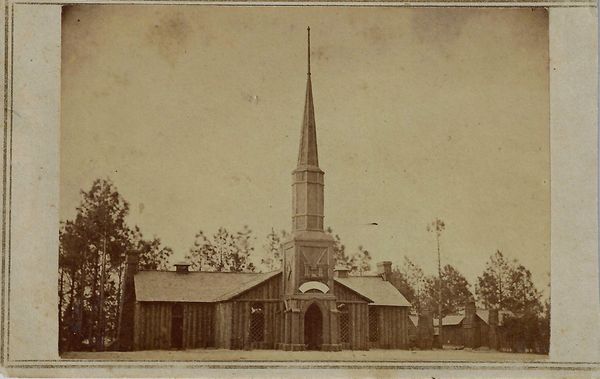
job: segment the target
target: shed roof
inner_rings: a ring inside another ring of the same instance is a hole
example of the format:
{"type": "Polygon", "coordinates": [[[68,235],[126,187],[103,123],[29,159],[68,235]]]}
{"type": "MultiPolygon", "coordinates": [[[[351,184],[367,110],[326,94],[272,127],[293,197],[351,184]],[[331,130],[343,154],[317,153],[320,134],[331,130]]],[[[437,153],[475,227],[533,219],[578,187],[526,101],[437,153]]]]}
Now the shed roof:
{"type": "MultiPolygon", "coordinates": [[[[453,326],[458,325],[462,322],[465,317],[465,315],[448,315],[444,317],[443,316],[442,322],[444,326],[453,326]]],[[[433,319],[434,326],[439,326],[439,319],[435,318],[433,319]]]]}
{"type": "Polygon", "coordinates": [[[281,272],[277,271],[266,273],[211,272],[194,272],[180,273],[173,271],[141,271],[134,276],[136,301],[173,302],[216,302],[230,299],[250,289],[281,272]]]}
{"type": "Polygon", "coordinates": [[[344,278],[335,278],[335,281],[364,296],[373,302],[369,305],[392,306],[409,306],[411,305],[405,297],[389,282],[384,280],[379,276],[351,276],[344,278]]]}

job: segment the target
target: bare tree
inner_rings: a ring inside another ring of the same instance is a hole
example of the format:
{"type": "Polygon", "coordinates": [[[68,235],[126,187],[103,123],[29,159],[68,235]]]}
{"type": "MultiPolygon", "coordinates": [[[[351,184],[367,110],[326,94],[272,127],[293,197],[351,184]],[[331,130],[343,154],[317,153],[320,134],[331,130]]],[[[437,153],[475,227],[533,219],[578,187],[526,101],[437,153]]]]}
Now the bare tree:
{"type": "Polygon", "coordinates": [[[439,340],[440,348],[443,348],[443,340],[442,331],[443,327],[442,320],[443,319],[442,312],[442,274],[441,265],[440,242],[440,237],[442,233],[445,229],[445,222],[437,218],[430,224],[428,224],[426,228],[428,232],[435,233],[437,245],[438,267],[438,316],[439,322],[438,326],[439,332],[439,340]]]}

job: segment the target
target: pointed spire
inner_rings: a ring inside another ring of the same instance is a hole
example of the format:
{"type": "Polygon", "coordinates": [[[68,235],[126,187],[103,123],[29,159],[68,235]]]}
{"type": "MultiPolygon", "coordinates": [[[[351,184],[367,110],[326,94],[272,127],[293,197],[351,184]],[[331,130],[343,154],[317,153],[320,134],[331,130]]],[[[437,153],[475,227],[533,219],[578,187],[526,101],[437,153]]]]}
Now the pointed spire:
{"type": "Polygon", "coordinates": [[[315,121],[313,100],[310,67],[310,27],[308,27],[308,66],[306,91],[304,113],[301,134],[300,146],[298,160],[298,167],[303,166],[318,166],[317,138],[316,137],[316,125],[315,121]]]}
{"type": "Polygon", "coordinates": [[[310,27],[307,27],[308,41],[307,57],[308,59],[308,69],[307,73],[310,77],[311,74],[310,63],[310,55],[311,51],[310,44],[310,27]]]}

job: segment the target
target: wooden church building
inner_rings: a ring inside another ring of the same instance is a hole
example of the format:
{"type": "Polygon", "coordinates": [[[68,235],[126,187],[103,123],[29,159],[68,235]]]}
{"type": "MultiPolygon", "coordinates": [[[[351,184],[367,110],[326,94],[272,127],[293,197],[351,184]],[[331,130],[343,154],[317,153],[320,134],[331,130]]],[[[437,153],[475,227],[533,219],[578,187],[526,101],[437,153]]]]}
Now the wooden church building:
{"type": "Polygon", "coordinates": [[[266,273],[210,272],[191,272],[188,265],[178,264],[175,271],[138,271],[136,254],[129,254],[124,284],[119,335],[120,350],[181,349],[199,348],[313,350],[337,351],[343,349],[365,350],[370,348],[393,349],[409,348],[409,302],[388,280],[391,275],[391,262],[379,262],[377,276],[349,276],[346,268],[336,268],[332,236],[324,231],[324,173],[319,166],[310,67],[310,35],[306,94],[297,167],[292,174],[292,234],[283,245],[282,270],[266,273]]]}

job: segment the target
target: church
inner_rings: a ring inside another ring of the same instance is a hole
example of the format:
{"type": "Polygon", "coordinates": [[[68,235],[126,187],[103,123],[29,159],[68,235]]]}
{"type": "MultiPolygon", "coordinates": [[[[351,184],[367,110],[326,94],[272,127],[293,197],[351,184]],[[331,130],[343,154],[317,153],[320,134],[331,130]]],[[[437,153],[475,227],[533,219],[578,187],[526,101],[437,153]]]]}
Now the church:
{"type": "Polygon", "coordinates": [[[135,253],[128,254],[119,323],[119,349],[124,350],[186,349],[210,348],[243,349],[320,350],[325,351],[409,348],[409,302],[390,282],[391,262],[377,263],[377,274],[368,276],[350,276],[346,267],[336,267],[333,248],[334,238],[324,230],[324,173],[319,166],[310,66],[310,32],[309,28],[307,84],[297,165],[292,174],[292,233],[282,246],[282,269],[274,272],[258,273],[190,271],[188,263],[177,264],[175,271],[137,271],[138,261],[135,253]]]}

